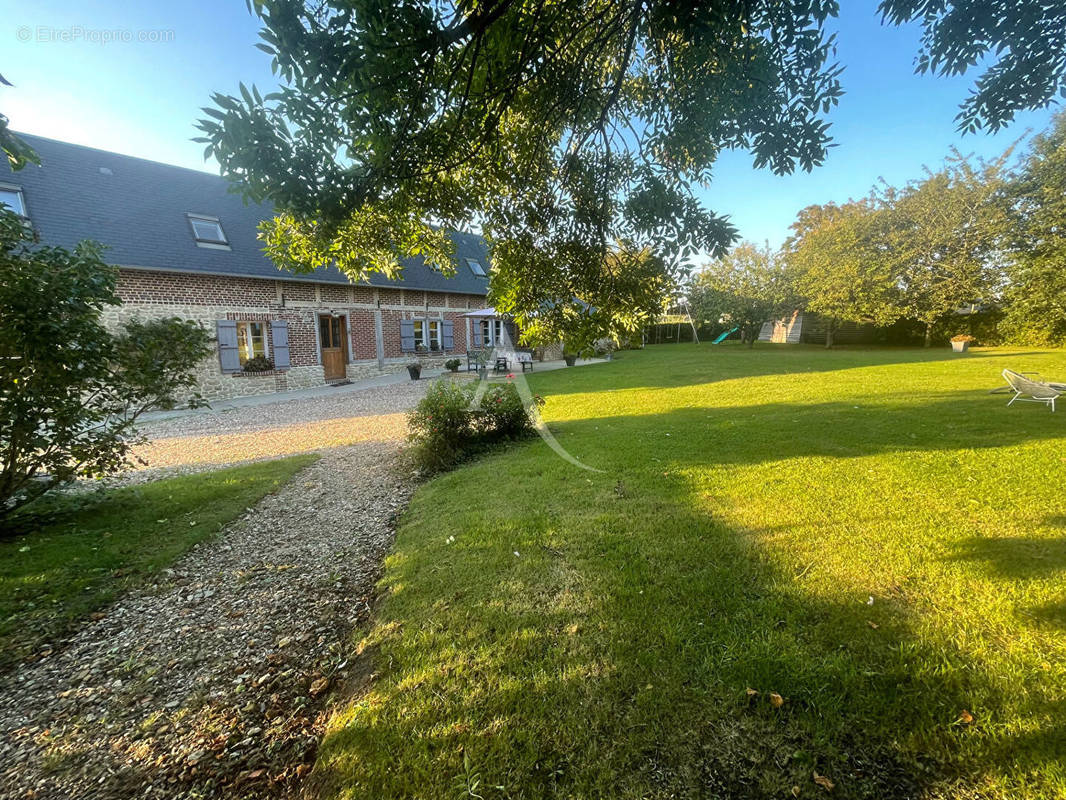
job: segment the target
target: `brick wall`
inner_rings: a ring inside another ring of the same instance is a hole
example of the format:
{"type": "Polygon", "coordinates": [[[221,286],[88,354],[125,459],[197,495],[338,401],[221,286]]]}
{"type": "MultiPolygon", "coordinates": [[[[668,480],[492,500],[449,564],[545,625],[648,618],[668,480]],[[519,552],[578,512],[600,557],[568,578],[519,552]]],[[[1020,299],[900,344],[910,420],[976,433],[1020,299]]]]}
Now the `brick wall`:
{"type": "Polygon", "coordinates": [[[274,282],[262,280],[160,272],[141,270],[120,270],[119,295],[125,303],[156,305],[163,304],[265,306],[275,301],[274,282]]]}
{"type": "Polygon", "coordinates": [[[375,312],[369,309],[356,308],[351,311],[348,318],[349,345],[353,360],[372,360],[377,358],[375,312]]]}
{"type": "MultiPolygon", "coordinates": [[[[351,378],[402,370],[413,355],[401,351],[400,320],[427,317],[454,321],[454,353],[463,354],[467,348],[464,308],[484,308],[486,298],[476,295],[429,293],[430,309],[426,309],[427,292],[415,290],[384,289],[309,282],[213,276],[121,268],[117,291],[124,305],[104,311],[105,322],[113,326],[132,318],[146,319],[175,316],[200,322],[213,334],[217,320],[258,321],[284,320],[288,323],[291,369],[261,375],[221,373],[217,352],[199,366],[196,376],[204,396],[214,399],[302,388],[324,384],[317,334],[319,313],[336,312],[347,317],[349,361],[346,374],[351,378]],[[380,307],[385,365],[378,366],[375,314],[380,307]]],[[[272,348],[269,325],[265,326],[268,348],[272,348]]]]}
{"type": "Polygon", "coordinates": [[[336,285],[324,284],[320,286],[320,297],[322,302],[328,304],[347,304],[351,302],[350,291],[350,287],[343,285],[336,285]]]}

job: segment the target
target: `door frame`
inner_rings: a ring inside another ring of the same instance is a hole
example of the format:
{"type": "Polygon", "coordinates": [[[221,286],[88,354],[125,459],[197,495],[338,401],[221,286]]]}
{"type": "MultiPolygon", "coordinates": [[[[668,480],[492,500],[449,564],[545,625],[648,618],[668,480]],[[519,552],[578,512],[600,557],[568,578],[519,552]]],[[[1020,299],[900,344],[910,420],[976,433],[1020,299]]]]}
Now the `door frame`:
{"type": "Polygon", "coordinates": [[[347,376],[346,367],[351,361],[351,350],[349,340],[350,333],[348,325],[349,321],[349,316],[347,312],[333,313],[321,311],[315,311],[315,331],[317,347],[317,354],[319,365],[323,367],[323,375],[325,380],[342,380],[347,376]],[[325,366],[323,356],[323,344],[321,334],[321,321],[323,317],[340,319],[341,336],[342,366],[346,368],[340,376],[325,377],[325,366]]]}

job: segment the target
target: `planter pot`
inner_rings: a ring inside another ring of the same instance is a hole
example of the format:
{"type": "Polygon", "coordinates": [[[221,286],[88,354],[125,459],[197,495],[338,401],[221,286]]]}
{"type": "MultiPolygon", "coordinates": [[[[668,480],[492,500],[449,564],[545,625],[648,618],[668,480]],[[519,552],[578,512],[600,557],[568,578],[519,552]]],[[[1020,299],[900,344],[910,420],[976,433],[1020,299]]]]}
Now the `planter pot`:
{"type": "Polygon", "coordinates": [[[962,341],[952,341],[951,343],[953,351],[957,353],[965,353],[968,349],[970,345],[970,342],[962,341]]]}
{"type": "Polygon", "coordinates": [[[407,369],[410,376],[411,380],[419,380],[420,377],[421,367],[420,365],[409,365],[407,369]]]}
{"type": "Polygon", "coordinates": [[[571,367],[575,365],[578,356],[572,355],[564,355],[564,359],[566,366],[571,367]]]}

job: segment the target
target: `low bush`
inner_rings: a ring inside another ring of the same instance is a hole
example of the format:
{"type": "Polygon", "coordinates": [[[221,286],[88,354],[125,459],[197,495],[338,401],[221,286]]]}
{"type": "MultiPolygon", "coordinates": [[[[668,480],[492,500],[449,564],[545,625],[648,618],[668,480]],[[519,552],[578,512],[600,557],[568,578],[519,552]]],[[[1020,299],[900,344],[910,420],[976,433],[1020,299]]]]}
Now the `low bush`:
{"type": "Polygon", "coordinates": [[[512,383],[494,385],[488,388],[482,397],[478,407],[472,411],[472,427],[480,437],[490,440],[521,438],[533,432],[533,422],[531,416],[531,409],[527,409],[516,388],[512,383]]]}
{"type": "MultiPolygon", "coordinates": [[[[476,453],[498,442],[524,438],[534,433],[534,409],[526,406],[513,383],[491,385],[475,404],[478,383],[460,384],[450,381],[436,381],[408,417],[410,453],[417,467],[425,473],[436,473],[447,469],[476,453]]],[[[544,404],[542,398],[534,397],[534,405],[544,404]]]]}
{"type": "Polygon", "coordinates": [[[444,362],[444,367],[448,370],[453,373],[458,372],[461,365],[461,360],[457,358],[448,359],[448,360],[444,362]]]}

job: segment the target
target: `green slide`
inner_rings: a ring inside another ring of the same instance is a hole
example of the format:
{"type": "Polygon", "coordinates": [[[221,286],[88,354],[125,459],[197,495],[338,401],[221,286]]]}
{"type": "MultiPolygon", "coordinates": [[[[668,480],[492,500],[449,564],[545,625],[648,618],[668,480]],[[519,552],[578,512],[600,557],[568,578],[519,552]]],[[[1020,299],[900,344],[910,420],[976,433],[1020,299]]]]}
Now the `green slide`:
{"type": "Polygon", "coordinates": [[[728,337],[739,329],[738,327],[735,327],[723,333],[713,340],[712,344],[719,344],[723,341],[728,337]]]}

